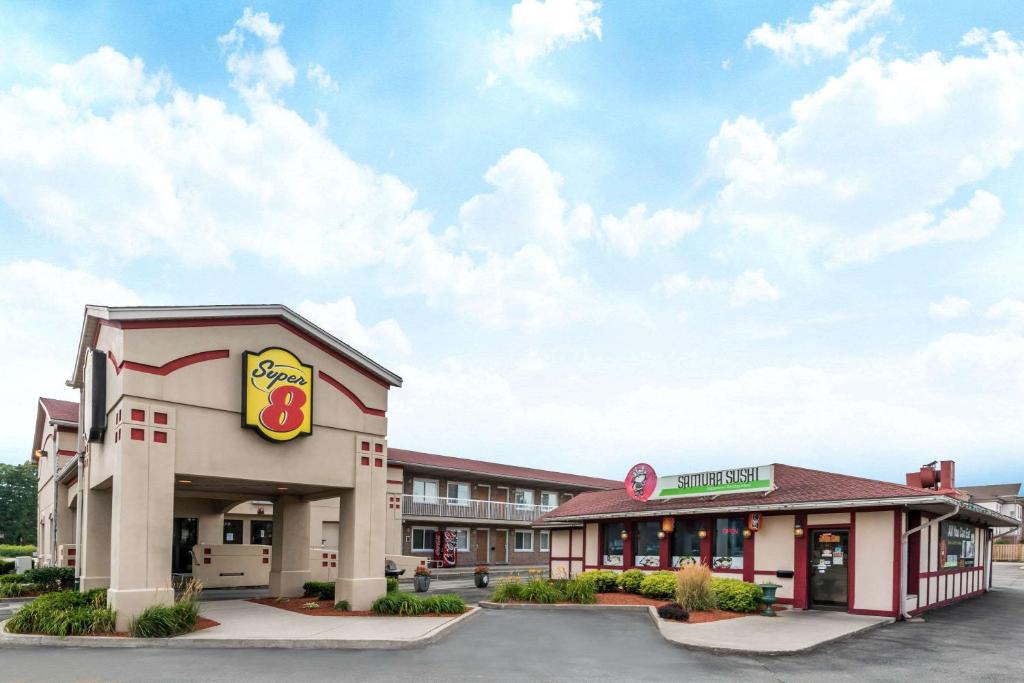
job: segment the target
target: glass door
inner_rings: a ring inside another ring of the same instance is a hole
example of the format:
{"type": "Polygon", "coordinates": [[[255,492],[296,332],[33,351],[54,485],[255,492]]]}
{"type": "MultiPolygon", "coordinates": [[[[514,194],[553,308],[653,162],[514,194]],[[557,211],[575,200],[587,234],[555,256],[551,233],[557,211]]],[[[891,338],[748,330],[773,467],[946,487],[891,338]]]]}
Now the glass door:
{"type": "Polygon", "coordinates": [[[811,606],[815,608],[847,609],[848,602],[849,530],[816,530],[811,531],[809,582],[811,606]]]}
{"type": "Polygon", "coordinates": [[[192,567],[191,549],[197,543],[198,535],[198,518],[173,518],[172,566],[172,573],[181,574],[192,574],[192,567]]]}

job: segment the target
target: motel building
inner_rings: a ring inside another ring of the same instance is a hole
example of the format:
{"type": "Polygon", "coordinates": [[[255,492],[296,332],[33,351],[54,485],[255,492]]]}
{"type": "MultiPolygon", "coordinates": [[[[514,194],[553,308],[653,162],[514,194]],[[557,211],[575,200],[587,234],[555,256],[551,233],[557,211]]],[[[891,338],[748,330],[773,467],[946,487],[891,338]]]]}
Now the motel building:
{"type": "Polygon", "coordinates": [[[1018,527],[1018,520],[969,501],[969,496],[956,490],[954,462],[946,461],[907,475],[903,485],[779,464],[658,477],[651,466],[642,463],[630,469],[622,489],[581,494],[540,518],[534,526],[551,532],[550,572],[553,577],[574,576],[587,569],[673,569],[687,563],[704,563],[716,576],[780,585],[778,602],[799,609],[821,609],[903,618],[980,594],[991,589],[993,528],[1018,527]]]}
{"type": "Polygon", "coordinates": [[[306,581],[335,581],[337,600],[348,600],[353,609],[365,609],[385,590],[384,571],[386,559],[411,576],[416,566],[447,567],[473,565],[547,566],[551,534],[531,528],[534,521],[580,493],[620,488],[622,482],[387,447],[387,392],[402,383],[399,377],[285,307],[272,305],[135,308],[87,306],[70,385],[81,392],[80,403],[43,398],[38,403],[33,449],[38,479],[38,563],[73,567],[83,590],[105,586],[120,627],[147,606],[172,600],[174,586],[187,577],[200,580],[206,588],[268,586],[273,596],[300,596],[306,581]]]}

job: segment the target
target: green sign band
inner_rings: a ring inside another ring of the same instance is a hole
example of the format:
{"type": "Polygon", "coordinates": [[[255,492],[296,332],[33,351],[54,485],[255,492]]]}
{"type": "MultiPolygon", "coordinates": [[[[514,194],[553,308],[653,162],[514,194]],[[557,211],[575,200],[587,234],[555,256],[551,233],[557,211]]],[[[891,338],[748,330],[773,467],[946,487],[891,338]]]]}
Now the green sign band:
{"type": "Polygon", "coordinates": [[[740,490],[751,490],[768,489],[771,485],[771,480],[764,479],[745,482],[736,482],[732,483],[681,488],[668,488],[658,491],[657,497],[662,497],[677,496],[699,494],[712,494],[740,490]]]}

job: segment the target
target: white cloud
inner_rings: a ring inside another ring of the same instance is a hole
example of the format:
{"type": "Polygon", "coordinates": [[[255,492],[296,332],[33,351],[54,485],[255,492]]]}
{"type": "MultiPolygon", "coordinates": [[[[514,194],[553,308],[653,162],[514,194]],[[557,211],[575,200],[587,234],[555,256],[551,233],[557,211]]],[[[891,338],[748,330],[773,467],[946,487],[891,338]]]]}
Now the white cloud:
{"type": "Polygon", "coordinates": [[[765,47],[783,59],[808,63],[819,57],[833,57],[848,52],[850,37],[866,28],[872,21],[889,14],[892,8],[892,0],[835,0],[813,7],[807,22],[795,22],[790,18],[777,29],[766,22],[751,32],[745,41],[748,49],[756,45],[765,47]]]}
{"type": "Polygon", "coordinates": [[[305,300],[297,306],[297,312],[340,339],[364,353],[380,353],[390,356],[410,354],[411,346],[399,323],[394,318],[388,318],[368,326],[359,321],[355,303],[349,296],[332,302],[321,303],[305,300]]]}
{"type": "Polygon", "coordinates": [[[602,22],[598,15],[600,4],[591,0],[522,0],[511,7],[510,31],[497,37],[493,49],[493,65],[486,78],[485,87],[491,87],[502,81],[510,81],[527,90],[544,92],[558,99],[571,99],[571,95],[563,89],[535,77],[532,72],[533,67],[553,52],[563,49],[573,43],[586,41],[592,37],[601,38],[602,22]]]}
{"type": "Polygon", "coordinates": [[[307,68],[306,73],[306,77],[319,91],[327,93],[334,93],[338,92],[338,84],[326,68],[319,64],[310,64],[307,68]]]}
{"type": "Polygon", "coordinates": [[[698,211],[690,213],[671,209],[661,209],[648,216],[648,208],[643,204],[637,204],[630,208],[624,216],[620,218],[610,215],[601,218],[601,227],[604,238],[612,249],[630,258],[635,258],[644,248],[663,248],[675,245],[687,234],[697,229],[701,225],[702,213],[698,211]]]}
{"type": "Polygon", "coordinates": [[[1024,332],[1024,300],[1006,298],[1000,301],[989,308],[986,313],[987,317],[992,319],[1005,321],[1008,327],[1018,332],[1024,332]]]}
{"type": "Polygon", "coordinates": [[[245,8],[242,17],[238,19],[230,31],[217,39],[227,58],[227,68],[233,77],[232,84],[244,97],[259,100],[271,99],[281,88],[294,84],[296,70],[290,61],[285,50],[278,44],[284,27],[272,22],[266,12],[253,13],[251,8],[245,8]],[[255,46],[251,45],[254,38],[261,44],[255,46]]]}
{"type": "Polygon", "coordinates": [[[933,318],[941,320],[951,320],[962,317],[968,313],[972,306],[971,302],[965,298],[953,296],[946,296],[941,301],[930,303],[928,309],[929,315],[933,318]]]}
{"type": "Polygon", "coordinates": [[[999,197],[974,186],[996,170],[1010,165],[1024,146],[1024,54],[1024,48],[1003,33],[972,32],[965,41],[981,54],[959,54],[947,60],[935,52],[911,60],[884,61],[866,56],[848,65],[846,71],[791,105],[792,125],[777,135],[759,121],[744,116],[723,123],[718,135],[708,143],[709,171],[724,181],[713,218],[742,232],[762,234],[781,249],[820,253],[833,264],[870,261],[892,252],[926,244],[980,239],[995,230],[1004,212],[999,197]],[[958,194],[971,193],[965,205],[957,202],[958,194]]]}
{"type": "Polygon", "coordinates": [[[774,301],[781,298],[781,290],[767,280],[763,269],[747,269],[735,278],[732,282],[704,277],[694,280],[685,272],[668,274],[654,287],[654,291],[670,296],[689,291],[728,294],[732,306],[742,306],[748,303],[774,301]]]}
{"type": "Polygon", "coordinates": [[[740,306],[750,302],[778,300],[781,296],[781,291],[767,280],[763,269],[753,270],[748,269],[736,278],[732,288],[732,305],[740,306]]]}

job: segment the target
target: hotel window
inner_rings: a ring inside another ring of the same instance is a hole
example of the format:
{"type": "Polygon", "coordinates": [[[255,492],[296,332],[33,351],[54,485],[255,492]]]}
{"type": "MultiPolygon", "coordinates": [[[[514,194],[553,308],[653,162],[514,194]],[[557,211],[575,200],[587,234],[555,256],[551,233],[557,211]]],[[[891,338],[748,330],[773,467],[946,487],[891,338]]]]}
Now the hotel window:
{"type": "Polygon", "coordinates": [[[514,550],[520,552],[528,552],[533,551],[533,531],[517,531],[515,533],[514,550]]]}
{"type": "Polygon", "coordinates": [[[550,508],[554,508],[558,506],[558,495],[556,492],[542,491],[540,499],[540,504],[545,507],[550,508]]]}
{"type": "Polygon", "coordinates": [[[468,528],[454,528],[449,530],[454,531],[456,538],[456,550],[462,552],[468,552],[470,549],[470,534],[468,528]]]}
{"type": "Polygon", "coordinates": [[[623,523],[610,523],[602,525],[602,564],[608,566],[623,566],[623,557],[624,541],[621,536],[626,527],[623,523]]]}
{"type": "Polygon", "coordinates": [[[223,544],[243,544],[243,540],[242,536],[243,530],[243,520],[224,520],[223,544]]]}
{"type": "Polygon", "coordinates": [[[526,489],[515,489],[515,504],[522,506],[532,506],[534,503],[534,491],[526,489]]]}
{"type": "Polygon", "coordinates": [[[272,529],[273,525],[271,520],[252,520],[250,527],[250,543],[253,545],[272,545],[272,529]]]}
{"type": "Polygon", "coordinates": [[[688,563],[699,564],[701,559],[700,539],[698,535],[699,523],[694,520],[676,520],[672,538],[672,567],[677,568],[688,563]]]}
{"type": "Polygon", "coordinates": [[[412,489],[414,503],[435,503],[438,496],[438,483],[436,480],[414,479],[412,489]]]}
{"type": "Polygon", "coordinates": [[[634,567],[660,567],[660,540],[657,535],[660,528],[660,521],[645,521],[636,523],[633,537],[634,545],[634,567]]]}
{"type": "Polygon", "coordinates": [[[713,553],[712,570],[743,569],[743,550],[744,540],[742,532],[745,527],[745,520],[741,518],[720,518],[715,520],[716,525],[713,546],[713,553]]]}
{"type": "Polygon", "coordinates": [[[454,504],[467,505],[470,498],[470,485],[465,483],[457,483],[449,482],[447,485],[447,497],[455,500],[449,501],[454,504]]]}
{"type": "Polygon", "coordinates": [[[411,546],[412,552],[434,552],[436,529],[432,528],[414,527],[412,530],[412,539],[411,546]]]}
{"type": "Polygon", "coordinates": [[[539,550],[542,552],[549,552],[550,548],[550,531],[541,530],[539,536],[539,550]]]}

